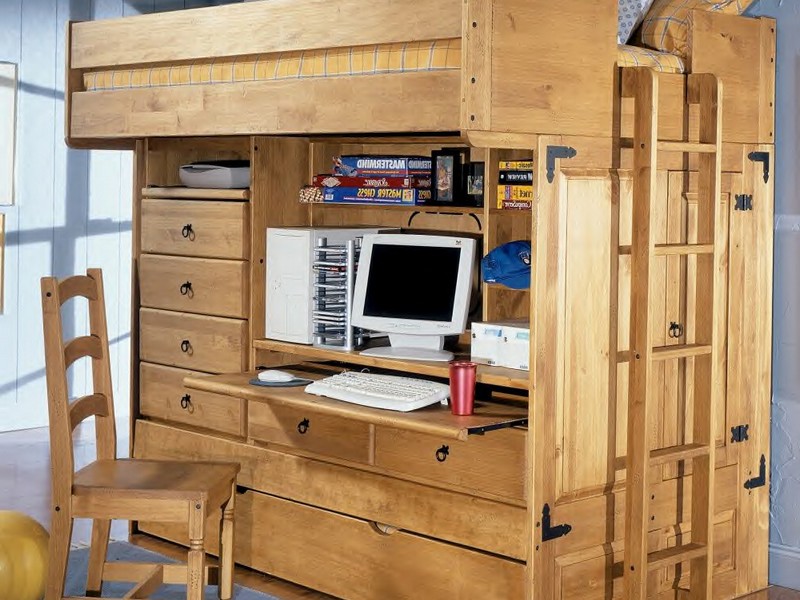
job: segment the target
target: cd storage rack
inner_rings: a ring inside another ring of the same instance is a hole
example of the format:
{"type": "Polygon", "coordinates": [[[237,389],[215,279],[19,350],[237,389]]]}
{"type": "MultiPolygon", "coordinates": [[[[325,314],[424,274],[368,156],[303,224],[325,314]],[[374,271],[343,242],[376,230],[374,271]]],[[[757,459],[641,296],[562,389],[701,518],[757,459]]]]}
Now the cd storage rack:
{"type": "Polygon", "coordinates": [[[363,344],[366,339],[366,333],[360,328],[351,325],[351,314],[356,270],[360,251],[361,238],[334,245],[328,245],[327,238],[320,238],[316,250],[313,264],[314,278],[314,306],[312,316],[314,331],[313,346],[350,351],[363,344]]]}

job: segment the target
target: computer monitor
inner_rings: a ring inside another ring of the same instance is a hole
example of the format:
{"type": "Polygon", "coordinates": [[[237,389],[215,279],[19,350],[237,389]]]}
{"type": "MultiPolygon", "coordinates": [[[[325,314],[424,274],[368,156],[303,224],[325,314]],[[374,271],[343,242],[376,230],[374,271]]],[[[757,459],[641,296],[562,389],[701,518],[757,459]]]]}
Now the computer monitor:
{"type": "Polygon", "coordinates": [[[352,325],[388,334],[391,346],[371,348],[361,352],[366,355],[418,360],[448,361],[453,358],[452,353],[443,350],[445,336],[462,334],[465,330],[470,300],[475,253],[475,240],[471,238],[433,235],[398,234],[370,234],[363,237],[353,300],[352,325]]]}

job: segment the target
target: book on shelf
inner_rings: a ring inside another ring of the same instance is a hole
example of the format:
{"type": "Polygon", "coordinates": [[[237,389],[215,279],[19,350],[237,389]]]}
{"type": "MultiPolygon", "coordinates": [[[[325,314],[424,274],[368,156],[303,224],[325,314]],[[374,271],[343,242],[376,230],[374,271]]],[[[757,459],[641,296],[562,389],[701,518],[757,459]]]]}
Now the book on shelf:
{"type": "Polygon", "coordinates": [[[510,161],[500,160],[498,166],[500,171],[533,171],[534,165],[533,161],[529,161],[525,160],[524,161],[514,160],[510,161]]]}
{"type": "Polygon", "coordinates": [[[499,170],[499,183],[511,185],[520,184],[525,184],[532,185],[533,181],[533,172],[529,170],[528,171],[518,170],[509,171],[503,170],[499,170]]]}
{"type": "Polygon", "coordinates": [[[502,209],[527,209],[531,208],[534,196],[534,189],[532,185],[497,185],[497,208],[502,209]]]}

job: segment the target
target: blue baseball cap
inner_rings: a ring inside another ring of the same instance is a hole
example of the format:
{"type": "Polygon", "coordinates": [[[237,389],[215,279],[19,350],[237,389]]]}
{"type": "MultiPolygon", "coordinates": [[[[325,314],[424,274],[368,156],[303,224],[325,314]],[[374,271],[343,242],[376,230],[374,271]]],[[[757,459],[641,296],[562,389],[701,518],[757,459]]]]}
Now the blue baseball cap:
{"type": "Polygon", "coordinates": [[[481,261],[483,281],[490,283],[497,283],[513,289],[526,289],[530,287],[531,275],[531,242],[524,240],[517,240],[499,246],[490,251],[481,261]]]}

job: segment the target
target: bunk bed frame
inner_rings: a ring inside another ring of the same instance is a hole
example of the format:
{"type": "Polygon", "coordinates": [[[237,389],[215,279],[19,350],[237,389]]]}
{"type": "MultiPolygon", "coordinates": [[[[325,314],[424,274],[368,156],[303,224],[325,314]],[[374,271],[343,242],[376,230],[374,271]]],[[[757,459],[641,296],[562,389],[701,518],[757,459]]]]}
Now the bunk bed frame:
{"type": "MultiPolygon", "coordinates": [[[[695,11],[691,15],[687,75],[617,68],[617,0],[379,0],[366,6],[356,0],[272,0],[68,25],[66,136],[71,147],[134,149],[132,372],[132,453],[143,458],[233,459],[241,463],[236,562],[347,599],[425,598],[679,598],[732,598],[767,586],[773,176],[775,21],[695,11]],[[301,394],[262,392],[246,385],[256,366],[297,364],[320,372],[332,361],[445,378],[442,365],[380,359],[264,339],[266,227],[356,224],[469,232],[482,238],[484,252],[508,240],[531,238],[534,252],[530,291],[482,284],[482,319],[530,318],[531,373],[482,366],[477,377],[491,397],[474,422],[351,409],[334,402],[308,403],[301,394]],[[297,191],[341,153],[420,154],[445,146],[469,146],[473,160],[485,161],[487,190],[492,192],[499,160],[533,160],[536,200],[530,212],[497,209],[489,192],[483,208],[300,204],[297,191]],[[460,53],[457,68],[357,75],[93,88],[87,84],[95,74],[171,69],[314,51],[453,40],[460,53]],[[252,172],[249,190],[190,190],[178,187],[177,166],[197,159],[249,158],[252,172]],[[497,412],[527,416],[528,426],[473,433],[493,424],[497,412]],[[654,347],[663,359],[645,369],[636,362],[654,347]],[[190,279],[197,291],[190,297],[178,290],[190,279]],[[647,577],[632,568],[651,561],[647,577]]],[[[179,542],[186,536],[178,528],[141,522],[137,530],[179,542]]]]}

